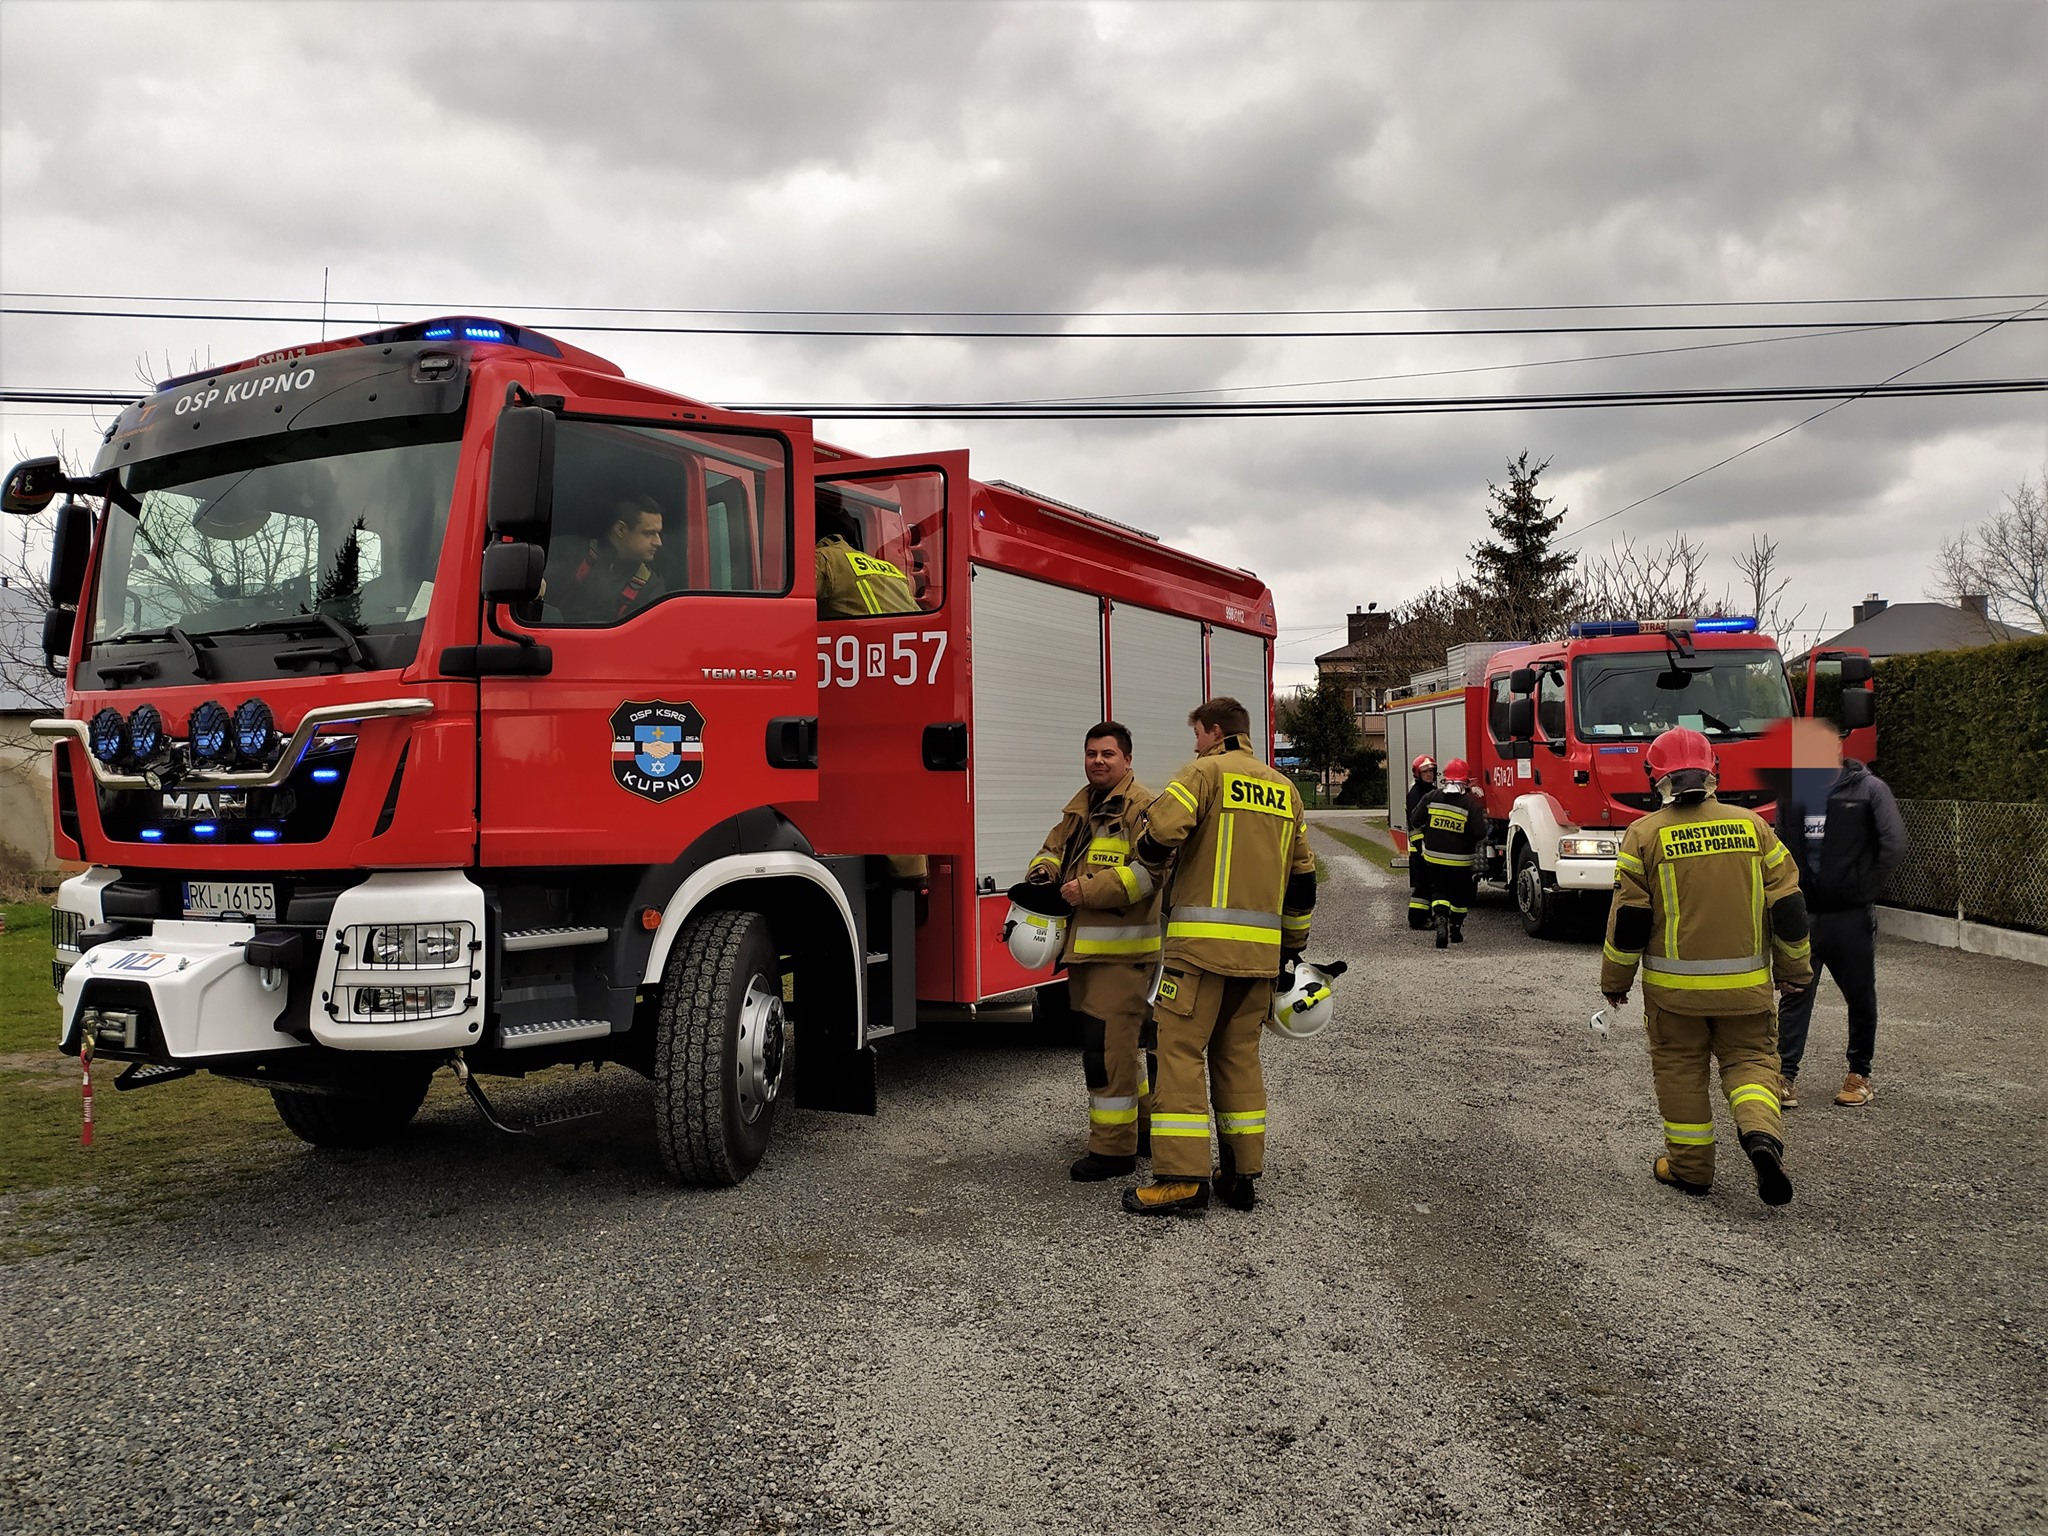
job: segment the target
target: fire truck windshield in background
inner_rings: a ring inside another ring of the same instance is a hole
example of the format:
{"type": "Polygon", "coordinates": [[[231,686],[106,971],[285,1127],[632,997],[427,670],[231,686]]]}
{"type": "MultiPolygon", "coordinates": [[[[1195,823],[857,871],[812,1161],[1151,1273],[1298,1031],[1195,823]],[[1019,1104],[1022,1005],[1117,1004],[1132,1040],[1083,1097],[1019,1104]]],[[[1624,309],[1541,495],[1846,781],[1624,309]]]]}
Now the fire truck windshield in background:
{"type": "Polygon", "coordinates": [[[791,510],[787,488],[788,447],[775,435],[571,419],[561,420],[557,430],[552,527],[544,598],[536,622],[547,627],[610,625],[663,599],[684,594],[779,595],[789,591],[791,510]]]}
{"type": "Polygon", "coordinates": [[[217,634],[295,617],[328,616],[364,636],[417,635],[430,601],[460,452],[460,413],[445,416],[374,422],[255,438],[222,447],[131,464],[122,471],[123,484],[142,501],[139,512],[110,510],[92,638],[96,646],[159,634],[173,625],[188,635],[217,634]]]}
{"type": "Polygon", "coordinates": [[[1670,651],[1583,655],[1573,662],[1575,733],[1582,741],[1643,740],[1675,727],[1690,727],[1713,737],[1756,735],[1793,712],[1781,656],[1775,650],[1710,650],[1683,661],[1670,651]]]}

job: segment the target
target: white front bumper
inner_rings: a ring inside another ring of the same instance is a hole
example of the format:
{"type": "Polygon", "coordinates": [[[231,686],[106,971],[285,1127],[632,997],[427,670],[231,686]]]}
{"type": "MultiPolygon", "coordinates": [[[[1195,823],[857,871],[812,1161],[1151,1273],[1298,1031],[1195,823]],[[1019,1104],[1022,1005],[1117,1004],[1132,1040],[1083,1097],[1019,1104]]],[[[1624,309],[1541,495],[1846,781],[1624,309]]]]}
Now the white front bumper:
{"type": "MultiPolygon", "coordinates": [[[[256,930],[247,923],[157,920],[149,936],[100,944],[87,952],[67,971],[62,992],[63,1040],[76,1039],[79,1011],[89,983],[135,983],[148,988],[167,1054],[175,1059],[195,1059],[301,1048],[303,1042],[275,1027],[284,1020],[288,988],[265,989],[262,973],[244,962],[242,947],[256,930]]],[[[94,987],[94,1005],[125,1010],[128,1005],[117,992],[94,987]]]]}
{"type": "Polygon", "coordinates": [[[1556,874],[1556,884],[1559,889],[1573,891],[1610,891],[1614,884],[1616,861],[1611,857],[1569,857],[1559,859],[1556,874]]]}

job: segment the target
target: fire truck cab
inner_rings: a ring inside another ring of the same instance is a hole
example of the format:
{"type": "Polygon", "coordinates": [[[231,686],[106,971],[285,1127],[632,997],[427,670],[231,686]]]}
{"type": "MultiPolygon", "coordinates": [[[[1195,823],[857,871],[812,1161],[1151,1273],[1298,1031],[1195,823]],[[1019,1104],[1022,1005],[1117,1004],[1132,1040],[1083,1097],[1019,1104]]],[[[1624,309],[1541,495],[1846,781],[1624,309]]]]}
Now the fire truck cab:
{"type": "MultiPolygon", "coordinates": [[[[1442,673],[1420,675],[1387,709],[1388,763],[1404,765],[1419,754],[1468,760],[1489,824],[1480,876],[1509,887],[1528,934],[1556,937],[1611,891],[1621,829],[1659,803],[1642,767],[1648,744],[1662,731],[1683,725],[1706,733],[1721,758],[1720,799],[1770,814],[1772,797],[1764,777],[1797,707],[1778,648],[1751,617],[1714,617],[1574,623],[1564,640],[1531,645],[1484,643],[1454,648],[1442,673]]],[[[1875,745],[1870,660],[1860,653],[1829,653],[1824,659],[1842,683],[1839,711],[1847,751],[1866,758],[1875,745]]],[[[1404,782],[1389,774],[1389,824],[1406,837],[1404,782]]]]}
{"type": "Polygon", "coordinates": [[[7,511],[57,509],[45,649],[69,670],[67,714],[33,727],[53,740],[58,853],[90,865],[61,888],[54,916],[63,1051],[124,1063],[123,1089],[208,1071],[269,1088],[287,1125],[316,1145],[363,1145],[393,1136],[415,1114],[434,1071],[451,1066],[488,1116],[478,1078],[568,1062],[620,1062],[651,1077],[663,1163],[685,1182],[734,1183],[759,1162],[780,1102],[873,1113],[876,1041],[915,1026],[921,1007],[975,1005],[1051,979],[1019,970],[1000,940],[1005,898],[1078,781],[1083,733],[1112,713],[1134,729],[1138,776],[1161,783],[1190,753],[1186,714],[1211,692],[1238,695],[1268,742],[1273,603],[1260,580],[1018,486],[971,480],[964,451],[874,459],[815,441],[808,420],[733,412],[631,381],[607,360],[510,322],[458,316],[290,350],[168,382],[116,419],[89,476],[33,459],[8,476],[7,511]]]}

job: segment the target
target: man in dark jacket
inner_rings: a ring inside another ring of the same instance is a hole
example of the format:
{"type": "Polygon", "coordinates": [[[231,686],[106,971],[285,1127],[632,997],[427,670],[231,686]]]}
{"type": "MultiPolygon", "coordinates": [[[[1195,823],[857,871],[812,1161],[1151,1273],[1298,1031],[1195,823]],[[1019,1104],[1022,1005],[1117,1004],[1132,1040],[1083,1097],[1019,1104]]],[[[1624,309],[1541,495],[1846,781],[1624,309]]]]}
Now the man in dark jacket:
{"type": "Polygon", "coordinates": [[[1787,798],[1779,800],[1778,833],[1793,855],[1811,918],[1813,981],[1781,1004],[1778,1029],[1782,1076],[1779,1097],[1785,1107],[1797,1106],[1795,1082],[1804,1054],[1814,1001],[1823,969],[1832,974],[1848,1006],[1847,1078],[1833,1102],[1845,1106],[1867,1106],[1875,1095],[1870,1079],[1878,1016],[1875,977],[1875,901],[1908,845],[1905,825],[1890,789],[1860,761],[1844,759],[1821,809],[1787,798]]]}
{"type": "Polygon", "coordinates": [[[1413,930],[1427,930],[1432,926],[1430,889],[1427,865],[1422,856],[1422,838],[1418,818],[1422,804],[1435,792],[1437,773],[1434,758],[1426,754],[1414,757],[1411,767],[1412,781],[1407,791],[1404,823],[1408,836],[1408,868],[1410,892],[1408,908],[1408,927],[1413,930]]]}

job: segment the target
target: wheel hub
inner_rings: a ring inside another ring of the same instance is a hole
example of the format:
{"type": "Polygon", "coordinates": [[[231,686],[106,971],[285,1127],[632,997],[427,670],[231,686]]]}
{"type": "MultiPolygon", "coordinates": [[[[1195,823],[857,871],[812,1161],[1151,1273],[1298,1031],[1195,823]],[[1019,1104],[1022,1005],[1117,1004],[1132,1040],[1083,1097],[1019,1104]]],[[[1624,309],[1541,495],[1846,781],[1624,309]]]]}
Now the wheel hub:
{"type": "Polygon", "coordinates": [[[1542,897],[1541,876],[1537,867],[1532,863],[1525,863],[1520,870],[1516,886],[1517,902],[1525,914],[1534,914],[1540,905],[1542,897]]]}
{"type": "Polygon", "coordinates": [[[757,975],[751,980],[740,1005],[736,1049],[736,1085],[740,1118],[746,1123],[753,1124],[778,1097],[786,1062],[785,1020],[781,995],[768,979],[757,975]]]}

